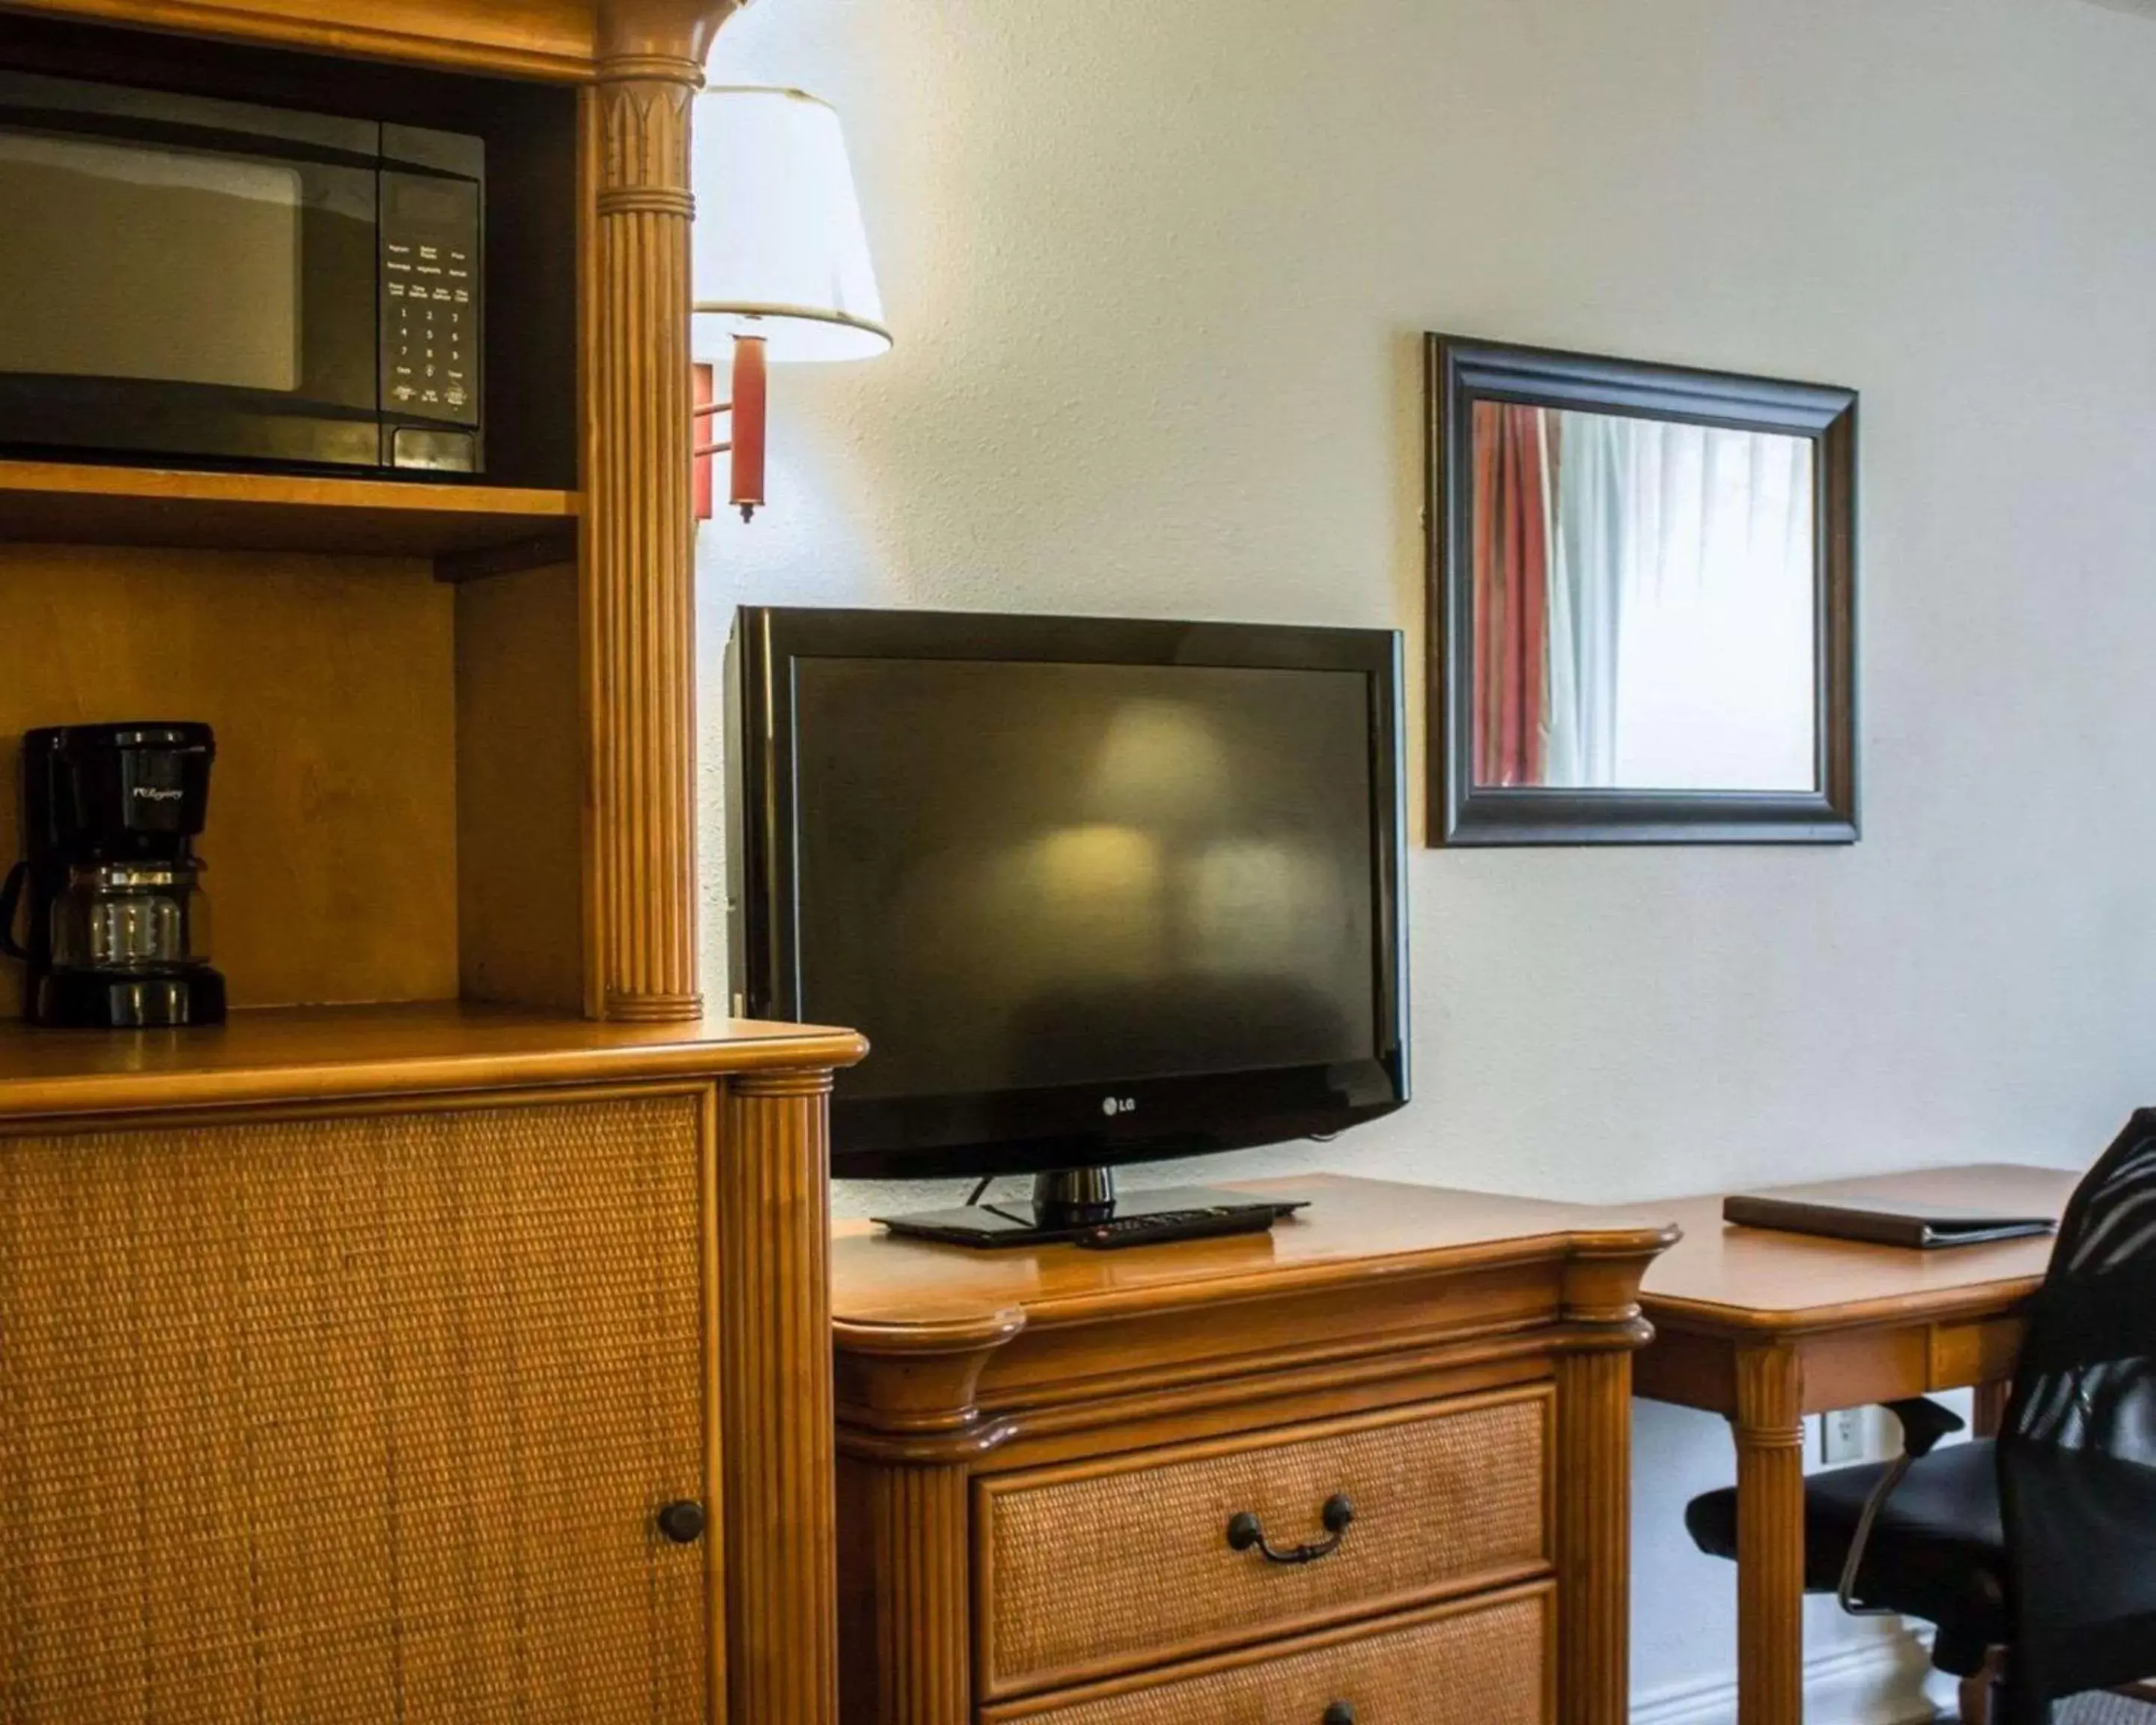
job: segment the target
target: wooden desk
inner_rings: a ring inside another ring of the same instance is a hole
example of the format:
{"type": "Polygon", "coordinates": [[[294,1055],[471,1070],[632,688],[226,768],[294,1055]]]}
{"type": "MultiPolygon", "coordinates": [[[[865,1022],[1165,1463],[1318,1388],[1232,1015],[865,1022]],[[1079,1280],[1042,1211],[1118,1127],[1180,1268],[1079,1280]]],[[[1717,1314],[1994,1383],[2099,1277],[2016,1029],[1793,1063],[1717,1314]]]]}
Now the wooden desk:
{"type": "MultiPolygon", "coordinates": [[[[1739,1500],[1738,1617],[1740,1725],[1795,1725],[1802,1719],[1803,1416],[1961,1386],[1979,1386],[1979,1423],[1992,1416],[2021,1338],[2016,1308],[2038,1286],[2051,1255],[2050,1238],[1922,1252],[1724,1224],[1717,1194],[1647,1209],[1681,1225],[1683,1240],[1649,1269],[1640,1301],[1657,1334],[1635,1363],[1635,1394],[1722,1414],[1730,1420],[1737,1449],[1739,1500]]],[[[1859,1183],[1886,1198],[2060,1213],[2080,1177],[2071,1171],[1994,1165],[1925,1170],[1859,1183]]]]}
{"type": "Polygon", "coordinates": [[[1665,1224],[1557,1204],[1315,1175],[1250,1189],[1311,1197],[1313,1207],[1268,1234],[1086,1253],[1068,1246],[983,1252],[841,1229],[833,1252],[842,1551],[841,1717],[850,1725],[1159,1725],[1175,1719],[1476,1720],[1479,1725],[1620,1725],[1626,1713],[1629,1363],[1645,1332],[1635,1300],[1640,1271],[1671,1237],[1665,1224]],[[1223,1537],[1239,1511],[1286,1545],[1340,1535],[1304,1563],[1272,1563],[1223,1537]],[[1335,1495],[1352,1499],[1353,1527],[1332,1522],[1335,1495]]]}

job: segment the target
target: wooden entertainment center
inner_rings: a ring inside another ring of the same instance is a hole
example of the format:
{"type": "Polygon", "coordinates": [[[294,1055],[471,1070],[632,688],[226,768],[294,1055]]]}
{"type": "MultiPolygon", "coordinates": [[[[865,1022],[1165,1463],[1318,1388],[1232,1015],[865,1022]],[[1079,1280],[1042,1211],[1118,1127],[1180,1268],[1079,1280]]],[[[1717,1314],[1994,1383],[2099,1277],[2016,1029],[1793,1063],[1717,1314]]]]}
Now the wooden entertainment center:
{"type": "MultiPolygon", "coordinates": [[[[829,1072],[862,1052],[852,1032],[704,1020],[698,993],[687,269],[690,102],[726,0],[18,0],[0,9],[0,66],[454,129],[485,138],[490,217],[484,481],[398,480],[0,458],[0,736],[38,725],[155,717],[208,721],[220,745],[204,852],[235,1013],[227,1027],[112,1034],[0,1024],[0,1716],[49,1725],[242,1718],[275,1725],[385,1719],[833,1725],[836,1663],[826,1207],[829,1072]]],[[[0,748],[0,861],[18,855],[16,758],[0,748]]]]}

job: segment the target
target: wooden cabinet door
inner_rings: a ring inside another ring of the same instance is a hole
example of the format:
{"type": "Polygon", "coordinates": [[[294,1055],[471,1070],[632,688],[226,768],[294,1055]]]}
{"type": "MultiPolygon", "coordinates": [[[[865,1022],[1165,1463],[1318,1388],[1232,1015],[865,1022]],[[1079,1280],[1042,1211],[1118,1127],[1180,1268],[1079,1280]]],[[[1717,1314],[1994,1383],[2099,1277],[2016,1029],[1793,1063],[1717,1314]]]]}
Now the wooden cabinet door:
{"type": "Polygon", "coordinates": [[[709,1176],[701,1095],[612,1093],[567,1100],[0,1138],[0,1721],[8,1725],[368,1725],[519,1720],[534,1725],[699,1725],[712,1717],[713,1536],[675,1543],[656,1526],[665,1505],[710,1502],[709,1176]]]}

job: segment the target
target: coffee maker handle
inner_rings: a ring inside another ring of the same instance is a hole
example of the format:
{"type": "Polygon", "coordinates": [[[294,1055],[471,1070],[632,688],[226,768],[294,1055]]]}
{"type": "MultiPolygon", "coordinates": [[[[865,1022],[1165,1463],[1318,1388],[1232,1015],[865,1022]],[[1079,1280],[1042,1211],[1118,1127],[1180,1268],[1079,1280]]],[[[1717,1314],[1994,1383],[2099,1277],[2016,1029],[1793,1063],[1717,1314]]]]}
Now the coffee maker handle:
{"type": "Polygon", "coordinates": [[[28,961],[32,955],[15,939],[14,930],[19,902],[29,869],[27,860],[16,863],[0,885],[0,953],[20,960],[28,961]]]}

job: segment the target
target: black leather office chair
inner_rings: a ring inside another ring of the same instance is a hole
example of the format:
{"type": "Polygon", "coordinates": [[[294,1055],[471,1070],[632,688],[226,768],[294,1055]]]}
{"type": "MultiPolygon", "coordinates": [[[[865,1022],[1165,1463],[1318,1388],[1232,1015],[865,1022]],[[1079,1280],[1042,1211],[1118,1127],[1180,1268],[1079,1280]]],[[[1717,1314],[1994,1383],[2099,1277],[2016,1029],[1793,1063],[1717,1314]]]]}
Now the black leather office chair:
{"type": "MultiPolygon", "coordinates": [[[[2044,1285],[2033,1301],[1999,1436],[1933,1450],[1939,1439],[1963,1424],[1953,1414],[1923,1399],[1889,1404],[1903,1426],[1906,1454],[1894,1461],[1832,1470],[1806,1480],[1806,1588],[1840,1593],[1845,1609],[1912,1615],[1937,1625],[1934,1664],[1964,1676],[1979,1671],[1991,1647],[2005,1650],[1993,1713],[1999,1725],[2043,1725],[2056,1698],[2156,1676],[2156,1109],[2139,1110],[2076,1190],[2063,1219],[2044,1285]]],[[[1702,1551],[1733,1559],[1737,1547],[1734,1490],[1699,1497],[1686,1509],[1686,1526],[1702,1551]]]]}

